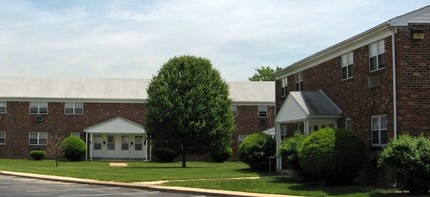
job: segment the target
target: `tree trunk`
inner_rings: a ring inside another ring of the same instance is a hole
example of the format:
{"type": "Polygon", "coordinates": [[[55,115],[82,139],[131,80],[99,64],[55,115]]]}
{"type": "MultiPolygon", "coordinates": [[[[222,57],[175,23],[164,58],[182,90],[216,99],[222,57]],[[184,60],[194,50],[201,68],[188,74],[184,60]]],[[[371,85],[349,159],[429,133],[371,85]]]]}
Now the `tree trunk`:
{"type": "Polygon", "coordinates": [[[186,168],[186,153],[184,153],[186,152],[182,153],[182,168],[186,168]]]}

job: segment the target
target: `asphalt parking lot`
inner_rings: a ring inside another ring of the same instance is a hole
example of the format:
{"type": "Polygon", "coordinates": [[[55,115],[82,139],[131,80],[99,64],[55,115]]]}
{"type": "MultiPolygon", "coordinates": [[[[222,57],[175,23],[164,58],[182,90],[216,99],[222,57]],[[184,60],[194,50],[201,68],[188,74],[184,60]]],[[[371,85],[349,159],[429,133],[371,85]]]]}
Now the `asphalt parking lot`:
{"type": "Polygon", "coordinates": [[[155,196],[184,197],[205,197],[205,195],[198,195],[179,193],[173,193],[156,191],[137,189],[132,188],[114,187],[104,186],[85,184],[69,183],[53,181],[49,181],[30,178],[26,178],[0,175],[0,196],[3,197],[53,197],[70,197],[113,196],[117,197],[134,196],[146,196],[151,197],[155,196]]]}

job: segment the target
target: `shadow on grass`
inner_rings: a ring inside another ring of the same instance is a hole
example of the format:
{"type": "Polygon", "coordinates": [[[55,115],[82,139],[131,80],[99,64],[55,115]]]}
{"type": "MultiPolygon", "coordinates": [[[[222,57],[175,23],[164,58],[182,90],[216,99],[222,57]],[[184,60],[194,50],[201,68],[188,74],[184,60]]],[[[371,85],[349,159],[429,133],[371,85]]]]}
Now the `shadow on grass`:
{"type": "MultiPolygon", "coordinates": [[[[248,174],[253,174],[257,173],[259,176],[264,177],[269,176],[269,173],[267,172],[257,171],[253,170],[250,168],[240,168],[242,169],[238,169],[234,170],[237,171],[241,173],[248,174]]],[[[277,174],[272,174],[275,175],[277,174]]]]}
{"type": "Polygon", "coordinates": [[[274,183],[285,184],[291,185],[289,187],[290,190],[301,192],[299,191],[308,191],[323,192],[330,196],[344,196],[349,195],[354,196],[355,193],[358,197],[358,194],[367,194],[362,196],[377,197],[395,197],[418,196],[418,197],[425,196],[429,195],[411,195],[406,192],[404,193],[398,191],[387,189],[383,189],[372,186],[366,185],[362,185],[358,184],[342,186],[331,186],[326,184],[322,182],[307,182],[296,179],[278,177],[274,177],[270,182],[274,183]]]}
{"type": "Polygon", "coordinates": [[[126,168],[142,169],[197,169],[206,168],[204,167],[199,167],[193,166],[182,168],[184,167],[178,166],[129,166],[126,168]]]}

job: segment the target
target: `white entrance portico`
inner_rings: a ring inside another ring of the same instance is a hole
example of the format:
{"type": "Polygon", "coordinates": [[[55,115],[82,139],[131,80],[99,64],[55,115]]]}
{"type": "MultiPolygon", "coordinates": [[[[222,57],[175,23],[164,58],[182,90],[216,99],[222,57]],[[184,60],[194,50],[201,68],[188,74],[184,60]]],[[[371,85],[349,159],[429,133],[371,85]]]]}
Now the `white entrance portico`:
{"type": "Polygon", "coordinates": [[[108,120],[98,123],[83,130],[86,132],[86,142],[89,147],[89,154],[87,159],[127,159],[150,160],[151,157],[148,143],[143,126],[130,120],[118,116],[108,120]]]}
{"type": "MultiPolygon", "coordinates": [[[[337,120],[341,119],[342,111],[322,90],[318,91],[302,91],[298,92],[294,91],[290,92],[275,119],[275,124],[276,144],[278,150],[284,138],[288,136],[292,136],[292,133],[287,132],[294,132],[288,130],[288,126],[293,124],[300,125],[295,128],[302,128],[303,133],[307,135],[322,128],[328,127],[337,128],[337,120]]],[[[277,159],[277,169],[281,169],[282,165],[282,159],[277,159]]]]}

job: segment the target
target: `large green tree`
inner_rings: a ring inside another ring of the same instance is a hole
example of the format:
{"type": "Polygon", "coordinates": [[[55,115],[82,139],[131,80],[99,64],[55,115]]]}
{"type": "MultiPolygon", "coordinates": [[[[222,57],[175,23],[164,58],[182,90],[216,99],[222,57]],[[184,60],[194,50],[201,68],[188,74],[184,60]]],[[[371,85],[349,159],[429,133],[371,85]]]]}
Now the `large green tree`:
{"type": "MultiPolygon", "coordinates": [[[[274,69],[268,66],[263,66],[259,68],[254,69],[256,70],[256,74],[255,72],[254,75],[248,78],[251,81],[275,81],[275,79],[273,75],[272,75],[275,71],[274,69]]],[[[281,70],[281,68],[280,67],[276,67],[276,71],[281,70]]]]}
{"type": "Polygon", "coordinates": [[[152,78],[147,90],[148,95],[146,123],[146,131],[149,139],[156,146],[165,146],[182,156],[182,167],[186,167],[186,159],[188,154],[204,154],[220,148],[220,146],[230,146],[234,125],[233,115],[231,111],[231,106],[232,102],[229,96],[229,89],[228,85],[221,77],[219,72],[214,68],[209,60],[204,58],[191,56],[179,56],[171,59],[161,67],[157,75],[152,78]]]}

